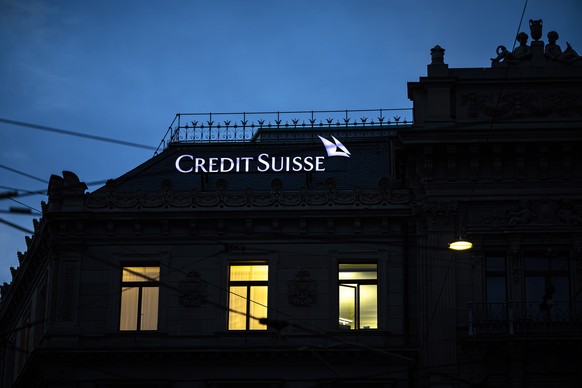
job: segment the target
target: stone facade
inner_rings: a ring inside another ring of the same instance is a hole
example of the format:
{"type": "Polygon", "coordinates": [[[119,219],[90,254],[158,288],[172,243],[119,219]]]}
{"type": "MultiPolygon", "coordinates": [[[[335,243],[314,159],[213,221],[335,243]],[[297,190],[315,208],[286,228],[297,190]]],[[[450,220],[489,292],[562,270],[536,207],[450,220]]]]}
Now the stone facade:
{"type": "Polygon", "coordinates": [[[414,105],[414,123],[397,126],[370,125],[338,131],[324,128],[276,130],[262,128],[252,142],[206,144],[174,142],[163,152],[92,193],[71,171],[50,178],[48,200],[15,270],[12,283],[3,285],[0,318],[3,342],[0,375],[3,386],[108,388],[119,387],[330,387],[577,386],[581,379],[582,275],[582,68],[575,57],[557,59],[546,54],[537,39],[526,56],[500,54],[488,69],[448,69],[442,47],[434,47],[427,76],[408,84],[408,94],[414,105]],[[268,265],[267,316],[242,315],[263,328],[234,330],[230,323],[240,311],[234,308],[232,265],[268,265]],[[353,286],[374,285],[376,303],[372,325],[341,320],[342,265],[373,266],[375,274],[353,286]],[[175,161],[186,154],[183,170],[214,163],[209,158],[240,160],[269,153],[290,171],[240,171],[179,173],[175,161]],[[124,328],[123,298],[133,289],[143,291],[144,285],[156,290],[156,314],[141,309],[135,329],[124,328]],[[326,156],[318,136],[341,141],[350,155],[326,156]],[[474,242],[473,250],[455,253],[446,246],[461,235],[474,242]],[[158,277],[140,277],[124,268],[159,267],[158,277]],[[320,156],[322,170],[305,169],[304,160],[320,156]],[[146,316],[153,317],[154,329],[139,329],[146,316]]]}

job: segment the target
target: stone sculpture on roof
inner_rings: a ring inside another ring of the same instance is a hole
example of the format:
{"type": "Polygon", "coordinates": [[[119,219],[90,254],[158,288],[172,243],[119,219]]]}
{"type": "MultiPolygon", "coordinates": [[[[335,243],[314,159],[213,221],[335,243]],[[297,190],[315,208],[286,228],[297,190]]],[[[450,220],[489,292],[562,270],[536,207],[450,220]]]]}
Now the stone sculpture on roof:
{"type": "Polygon", "coordinates": [[[539,40],[542,35],[543,20],[530,20],[530,32],[533,40],[529,46],[527,43],[529,36],[524,32],[519,32],[516,38],[520,45],[510,52],[504,45],[498,45],[496,52],[497,56],[491,59],[493,67],[504,65],[513,65],[525,63],[535,66],[541,66],[549,64],[567,64],[582,63],[581,58],[568,41],[566,50],[562,51],[560,46],[556,42],[560,35],[555,31],[550,31],[547,36],[548,38],[548,44],[544,46],[544,42],[539,40]]]}
{"type": "Polygon", "coordinates": [[[570,43],[566,42],[567,46],[566,50],[562,52],[561,48],[556,42],[559,37],[558,33],[555,31],[550,31],[547,36],[548,38],[548,43],[545,47],[545,55],[547,59],[567,63],[571,63],[575,61],[580,59],[580,57],[572,47],[570,43]]]}

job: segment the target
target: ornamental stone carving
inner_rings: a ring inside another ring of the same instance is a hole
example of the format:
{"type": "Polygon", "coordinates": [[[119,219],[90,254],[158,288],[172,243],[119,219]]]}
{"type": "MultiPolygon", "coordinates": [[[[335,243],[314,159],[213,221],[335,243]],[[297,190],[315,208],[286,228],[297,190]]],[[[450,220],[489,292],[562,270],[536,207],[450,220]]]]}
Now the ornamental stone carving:
{"type": "Polygon", "coordinates": [[[384,177],[379,179],[377,188],[365,189],[356,187],[351,190],[337,190],[335,178],[326,178],[324,190],[308,190],[304,188],[297,190],[282,191],[283,183],[278,179],[273,180],[270,191],[255,191],[250,188],[244,191],[228,191],[228,183],[222,179],[217,181],[217,191],[201,191],[195,190],[178,192],[171,189],[171,183],[165,179],[159,192],[147,192],[139,190],[127,192],[121,192],[112,184],[106,185],[105,189],[88,194],[85,199],[85,207],[92,209],[132,209],[181,208],[211,208],[216,207],[229,208],[252,207],[295,207],[318,206],[356,206],[360,205],[369,206],[386,206],[392,204],[408,204],[412,198],[412,194],[409,189],[390,186],[389,179],[384,177]]]}
{"type": "Polygon", "coordinates": [[[201,278],[200,274],[196,271],[192,271],[187,274],[185,279],[180,283],[180,289],[183,293],[180,297],[180,302],[183,306],[188,307],[198,307],[205,303],[207,296],[207,285],[201,278]]]}
{"type": "Polygon", "coordinates": [[[296,274],[294,279],[290,280],[288,283],[288,299],[290,304],[297,306],[310,306],[316,302],[317,296],[317,284],[311,277],[309,272],[305,270],[299,270],[296,274]]]}
{"type": "Polygon", "coordinates": [[[550,225],[582,225],[582,208],[576,205],[569,199],[558,201],[545,198],[534,200],[521,200],[518,205],[494,210],[488,209],[473,212],[469,220],[469,224],[476,227],[487,227],[493,229],[508,228],[531,227],[550,225]]]}
{"type": "Polygon", "coordinates": [[[554,115],[565,116],[571,114],[582,115],[582,94],[570,92],[560,91],[542,92],[538,91],[534,92],[508,91],[502,95],[501,99],[497,105],[498,94],[494,93],[482,94],[484,93],[469,93],[461,97],[461,106],[466,107],[467,117],[475,118],[482,116],[501,118],[544,117],[554,115]]]}
{"type": "Polygon", "coordinates": [[[458,212],[458,203],[454,201],[427,201],[423,202],[417,202],[414,206],[414,214],[420,224],[425,226],[430,229],[446,229],[448,230],[455,226],[455,223],[458,212]]]}
{"type": "Polygon", "coordinates": [[[542,31],[543,23],[542,19],[537,20],[533,20],[531,18],[529,22],[530,28],[530,32],[532,37],[536,42],[540,39],[542,35],[542,31]]]}

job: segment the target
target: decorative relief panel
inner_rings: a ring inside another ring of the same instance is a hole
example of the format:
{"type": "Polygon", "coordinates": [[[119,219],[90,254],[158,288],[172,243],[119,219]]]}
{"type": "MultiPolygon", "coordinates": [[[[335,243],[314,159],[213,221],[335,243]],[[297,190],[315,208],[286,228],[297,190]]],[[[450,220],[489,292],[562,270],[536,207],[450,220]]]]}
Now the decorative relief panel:
{"type": "Polygon", "coordinates": [[[503,117],[508,118],[541,117],[557,114],[563,116],[573,114],[582,115],[582,94],[562,91],[556,92],[550,92],[530,91],[526,92],[508,91],[502,95],[498,105],[497,103],[498,93],[479,94],[477,93],[469,93],[461,97],[461,106],[465,106],[469,117],[474,118],[482,115],[499,118],[503,117]]]}
{"type": "Polygon", "coordinates": [[[296,273],[295,278],[288,282],[288,299],[290,304],[297,306],[310,306],[316,302],[317,296],[317,284],[311,277],[309,271],[301,270],[296,273]]]}
{"type": "Polygon", "coordinates": [[[205,303],[207,296],[207,284],[201,278],[200,274],[196,271],[192,271],[187,274],[185,279],[180,283],[180,289],[183,293],[180,298],[180,302],[183,306],[188,307],[198,307],[205,303]]]}
{"type": "Polygon", "coordinates": [[[420,225],[424,225],[428,228],[445,228],[449,229],[456,226],[455,224],[458,210],[458,203],[454,201],[446,201],[442,202],[438,201],[427,201],[423,202],[414,202],[414,214],[420,225]]]}
{"type": "Polygon", "coordinates": [[[272,180],[271,191],[255,191],[248,189],[243,192],[232,192],[226,191],[228,187],[226,180],[220,179],[217,183],[217,190],[211,192],[194,190],[186,192],[176,192],[171,189],[171,182],[163,180],[161,192],[144,192],[140,190],[132,192],[119,192],[112,184],[106,185],[105,191],[99,191],[87,195],[85,202],[86,208],[99,209],[135,209],[158,208],[170,208],[253,207],[293,207],[345,205],[384,206],[390,204],[406,204],[411,201],[412,195],[409,189],[394,189],[390,187],[388,178],[380,178],[377,189],[362,189],[357,187],[349,191],[342,191],[336,190],[335,180],[329,177],[325,183],[325,190],[319,191],[314,191],[303,188],[296,191],[281,191],[282,185],[279,179],[272,180]]]}
{"type": "Polygon", "coordinates": [[[536,200],[522,200],[517,206],[509,207],[493,210],[489,209],[471,212],[469,220],[470,225],[478,227],[487,227],[492,229],[496,229],[508,227],[533,226],[554,225],[582,225],[582,208],[573,204],[571,200],[565,200],[559,201],[544,198],[536,200]]]}

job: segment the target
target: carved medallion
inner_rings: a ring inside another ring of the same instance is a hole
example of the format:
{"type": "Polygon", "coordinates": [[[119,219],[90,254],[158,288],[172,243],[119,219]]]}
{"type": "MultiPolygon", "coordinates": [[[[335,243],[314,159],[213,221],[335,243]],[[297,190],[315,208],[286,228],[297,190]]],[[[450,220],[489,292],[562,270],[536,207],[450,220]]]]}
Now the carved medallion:
{"type": "Polygon", "coordinates": [[[186,307],[198,307],[202,305],[205,301],[207,297],[207,284],[201,280],[200,274],[196,271],[192,271],[187,274],[185,279],[180,283],[180,290],[184,293],[180,298],[180,303],[186,307]]]}
{"type": "Polygon", "coordinates": [[[309,272],[304,270],[299,270],[296,274],[294,279],[290,280],[288,284],[288,299],[290,304],[297,306],[310,306],[316,302],[317,294],[317,284],[310,276],[309,272]]]}

